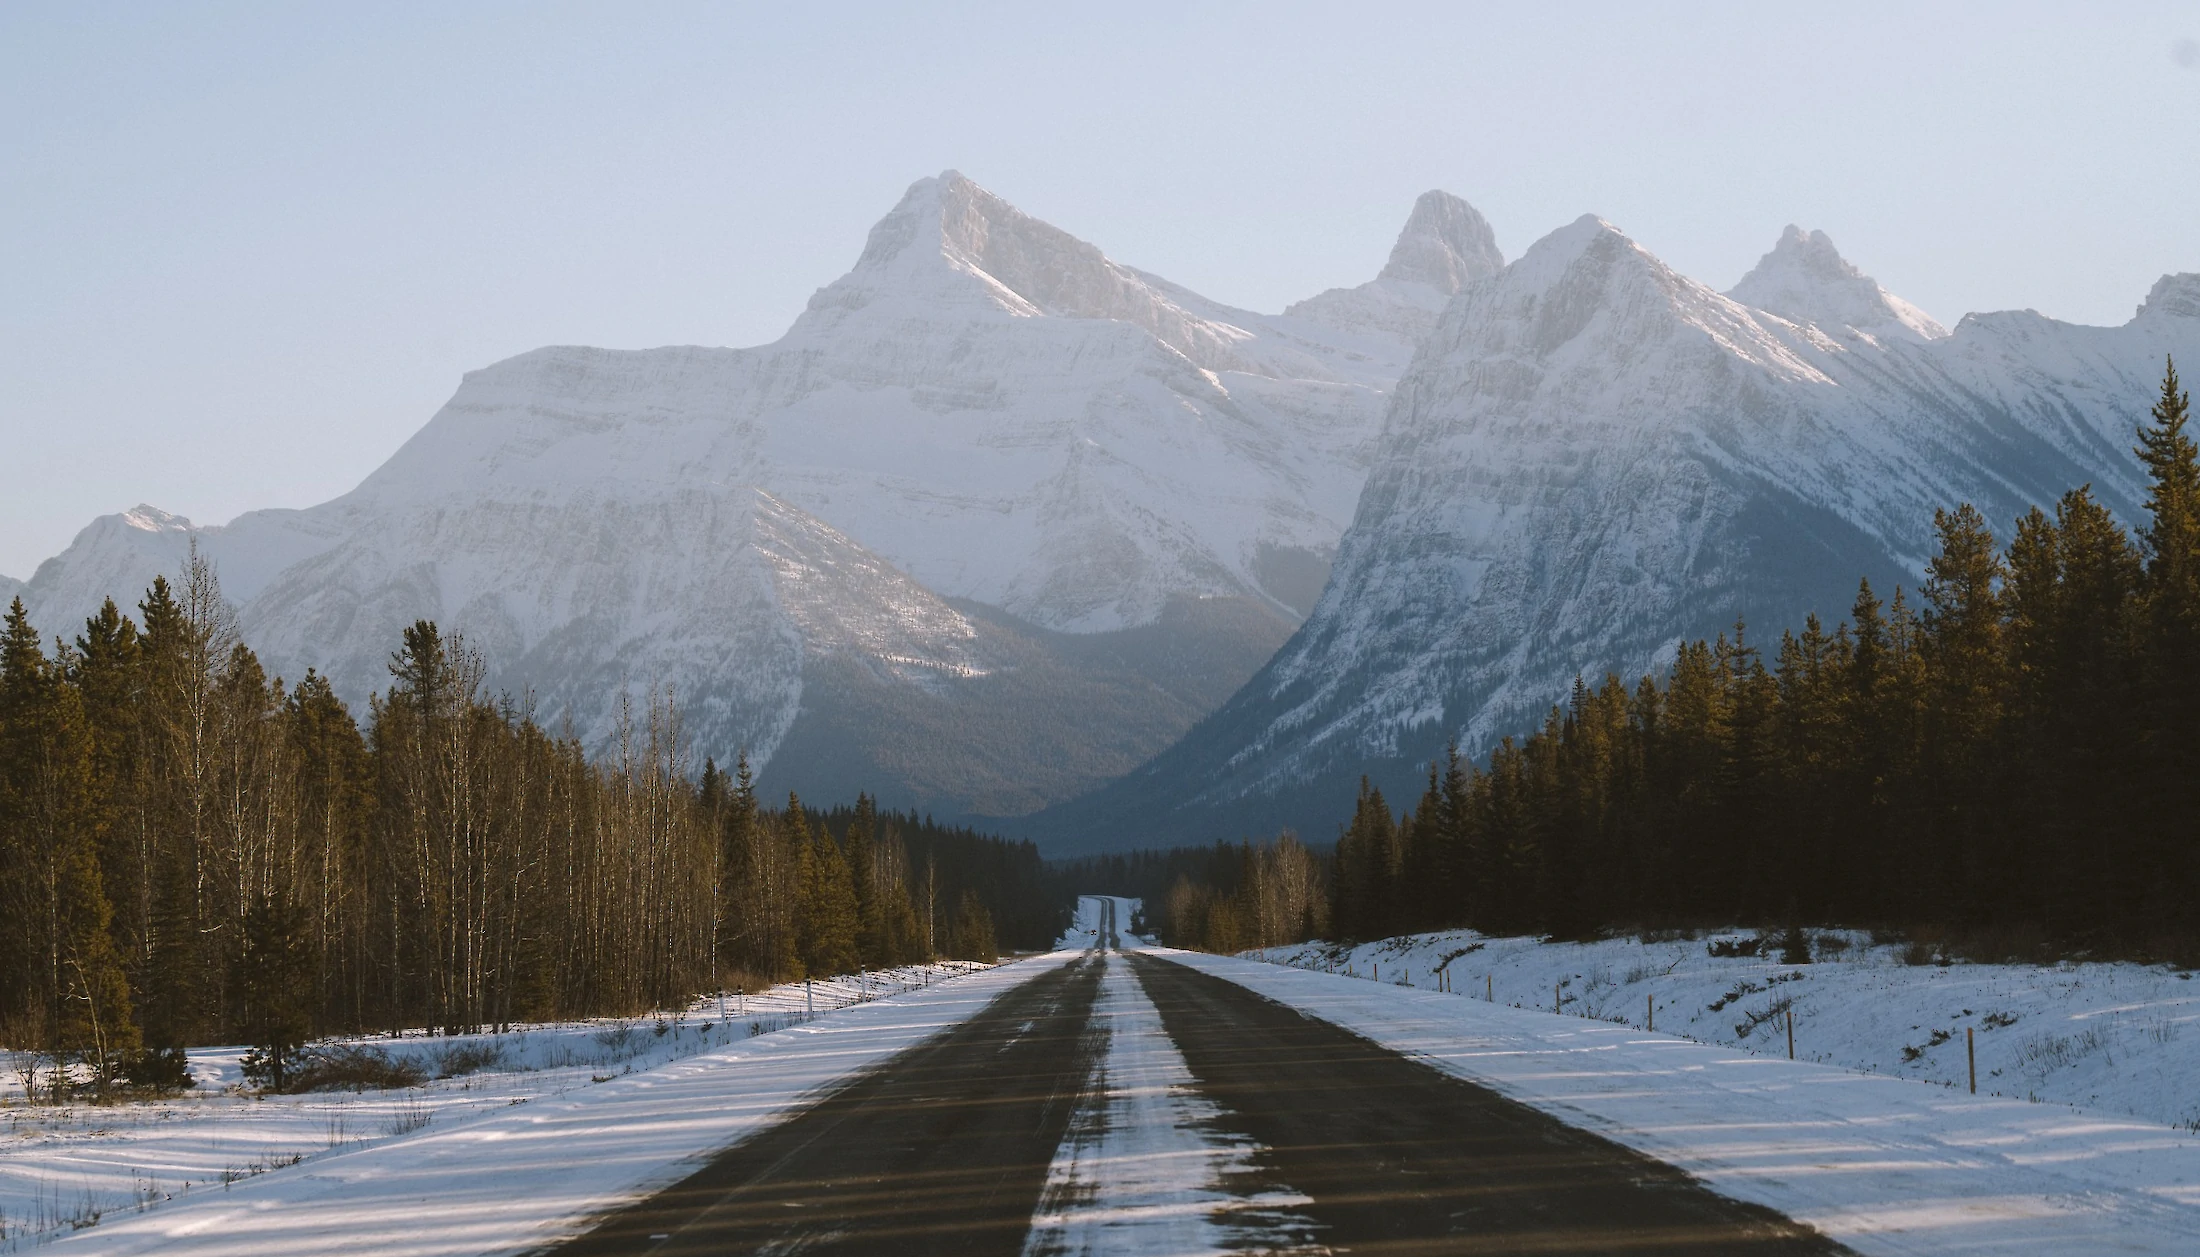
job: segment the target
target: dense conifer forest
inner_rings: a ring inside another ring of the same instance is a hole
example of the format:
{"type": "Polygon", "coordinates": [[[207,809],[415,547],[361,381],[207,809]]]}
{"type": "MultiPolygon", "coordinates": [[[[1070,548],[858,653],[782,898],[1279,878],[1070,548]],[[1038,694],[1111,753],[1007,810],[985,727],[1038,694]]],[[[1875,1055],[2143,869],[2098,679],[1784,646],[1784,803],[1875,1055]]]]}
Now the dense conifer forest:
{"type": "Polygon", "coordinates": [[[829,812],[757,799],[745,764],[690,763],[672,694],[656,693],[622,718],[612,750],[592,760],[574,739],[545,729],[524,701],[487,692],[483,658],[427,621],[405,630],[390,663],[390,683],[359,719],[313,671],[292,684],[268,676],[238,636],[212,569],[195,555],[175,586],[158,579],[131,618],[109,603],[73,637],[46,646],[16,600],[0,632],[0,1044],[78,1062],[98,1080],[179,1081],[183,1047],[212,1042],[258,1043],[279,1053],[317,1034],[429,1027],[450,1030],[677,1005],[705,990],[948,957],[991,960],[999,946],[1044,946],[1064,916],[1035,848],[876,809],[868,798],[829,812]]]}
{"type": "MultiPolygon", "coordinates": [[[[2200,955],[2200,477],[2188,401],[2171,364],[2136,451],[2150,480],[2146,519],[2134,537],[2083,487],[2019,519],[2005,546],[1970,505],[1937,514],[1938,545],[1918,594],[1860,587],[1845,621],[1829,630],[1817,616],[1768,646],[1737,625],[1731,635],[1684,645],[1664,677],[1582,679],[1536,732],[1503,741],[1482,765],[1450,755],[1403,814],[1367,784],[1326,868],[1333,935],[1360,940],[1447,927],[1567,936],[1654,925],[1844,923],[1946,932],[2008,957],[2092,950],[2188,960],[2200,955]]],[[[1193,910],[1157,917],[1171,940],[1221,950],[1282,940],[1241,923],[1255,918],[1249,847],[1233,862],[1208,853],[1125,862],[1123,879],[1193,910]]]]}

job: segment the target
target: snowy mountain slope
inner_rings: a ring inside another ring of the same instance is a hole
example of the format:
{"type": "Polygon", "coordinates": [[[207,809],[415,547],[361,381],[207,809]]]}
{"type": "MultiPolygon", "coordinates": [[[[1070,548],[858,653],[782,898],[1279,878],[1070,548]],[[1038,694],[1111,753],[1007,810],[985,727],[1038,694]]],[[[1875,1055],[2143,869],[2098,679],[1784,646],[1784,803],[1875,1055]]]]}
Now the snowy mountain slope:
{"type": "MultiPolygon", "coordinates": [[[[149,507],[98,520],[29,582],[29,604],[40,626],[65,633],[108,596],[131,605],[155,575],[176,573],[194,536],[238,606],[244,636],[285,676],[320,667],[355,704],[386,682],[385,662],[403,624],[431,617],[487,652],[494,685],[531,690],[543,715],[603,745],[625,691],[660,682],[680,693],[699,752],[727,758],[744,746],[761,766],[789,736],[849,767],[886,773],[863,784],[945,811],[1026,811],[1129,768],[1165,745],[1264,662],[1314,602],[1364,476],[1382,406],[1412,347],[1391,331],[1240,312],[1125,266],[951,173],[919,181],[877,226],[853,270],[818,292],[782,340],[754,350],[544,348],[471,373],[439,414],[350,494],[308,510],[258,512],[206,529],[149,507]],[[1041,733],[1066,709],[1093,713],[1078,729],[1041,733]]],[[[1429,273],[1445,272],[1443,225],[1473,213],[1424,200],[1409,231],[1429,273]]]]}
{"type": "Polygon", "coordinates": [[[0,603],[10,602],[22,593],[25,583],[17,579],[0,575],[0,603]]]}
{"type": "Polygon", "coordinates": [[[1299,613],[1264,581],[1262,554],[1298,553],[1326,562],[1353,506],[1388,387],[1405,366],[1411,344],[1383,334],[1341,334],[1230,308],[1119,264],[952,174],[920,182],[876,229],[854,271],[818,293],[759,373],[779,406],[759,449],[774,489],[849,531],[943,594],[983,601],[1050,628],[1089,632],[1151,622],[1175,595],[1263,598],[1294,619],[1299,613]]]}
{"type": "Polygon", "coordinates": [[[1969,316],[1950,335],[1843,263],[1823,238],[1792,232],[1735,291],[1776,302],[1803,322],[1750,307],[1679,275],[1607,223],[1587,217],[1547,237],[1506,270],[1462,289],[1398,388],[1368,482],[1323,598],[1289,645],[1219,712],[1132,777],[1042,818],[1043,831],[1068,848],[1251,831],[1289,823],[1322,835],[1350,806],[1354,779],[1369,770],[1389,789],[1406,789],[1452,738],[1473,753],[1534,723],[1578,673],[1636,675],[1667,660],[1676,643],[1749,621],[1762,642],[1814,609],[1840,619],[1862,574],[1880,587],[1913,582],[1929,551],[1933,508],[1971,500],[2004,530],[2022,509],[2084,482],[2129,520],[2141,493],[2129,447],[2159,380],[2164,353],[2200,354],[2200,276],[2169,276],[2122,328],[2077,328],[2030,313],[1969,316]]]}

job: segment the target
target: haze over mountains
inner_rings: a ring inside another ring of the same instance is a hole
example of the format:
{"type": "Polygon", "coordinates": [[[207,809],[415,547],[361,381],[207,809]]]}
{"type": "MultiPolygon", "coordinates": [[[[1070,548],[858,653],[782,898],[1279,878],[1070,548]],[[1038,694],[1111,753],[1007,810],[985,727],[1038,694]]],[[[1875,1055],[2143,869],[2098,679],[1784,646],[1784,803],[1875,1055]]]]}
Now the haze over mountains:
{"type": "Polygon", "coordinates": [[[1236,310],[1115,262],[953,173],[919,181],[876,227],[852,271],[818,292],[784,338],[760,349],[538,350],[471,374],[434,419],[352,493],[307,511],[262,511],[207,529],[147,506],[97,520],[31,580],[26,596],[36,624],[69,632],[108,595],[128,607],[157,573],[175,574],[195,536],[269,669],[294,678],[318,666],[353,703],[386,684],[385,664],[403,624],[433,618],[487,654],[493,686],[533,693],[544,716],[601,747],[614,733],[621,696],[653,683],[676,688],[696,750],[726,760],[745,747],[769,784],[837,797],[864,785],[892,803],[995,816],[1025,813],[1135,767],[1215,706],[1274,652],[1316,597],[1357,496],[1389,389],[1453,289],[1498,264],[1487,224],[1461,201],[1435,192],[1421,199],[1382,278],[1276,317],[1236,310]]]}
{"type": "Polygon", "coordinates": [[[1824,235],[1793,229],[1726,295],[1676,273],[1608,223],[1588,216],[1547,236],[1508,267],[1479,213],[1441,191],[1420,198],[1378,278],[1265,315],[1226,306],[1109,258],[952,172],[918,181],[778,342],[755,349],[541,349],[475,372],[416,436],[350,494],[309,510],[256,512],[209,529],[147,507],[98,519],[22,590],[37,625],[66,635],[108,595],[131,605],[156,573],[175,573],[195,536],[270,669],[294,678],[317,666],[356,704],[381,686],[401,626],[429,617],[485,652],[493,686],[532,694],[543,718],[601,748],[615,735],[621,699],[655,683],[675,688],[697,756],[748,752],[768,788],[1006,819],[1064,851],[1240,836],[1288,824],[1324,838],[1363,770],[1399,790],[1455,737],[1471,753],[1536,722],[1576,677],[1656,668],[1680,641],[1747,622],[1763,644],[1813,609],[1838,618],[1858,578],[1914,584],[1936,507],[1973,500],[1998,525],[2082,482],[2131,520],[2140,491],[2129,449],[2168,352],[2200,359],[2200,275],[2166,276],[2121,328],[2075,327],[2029,312],[1966,316],[1950,331],[1848,264],[1824,235]]]}

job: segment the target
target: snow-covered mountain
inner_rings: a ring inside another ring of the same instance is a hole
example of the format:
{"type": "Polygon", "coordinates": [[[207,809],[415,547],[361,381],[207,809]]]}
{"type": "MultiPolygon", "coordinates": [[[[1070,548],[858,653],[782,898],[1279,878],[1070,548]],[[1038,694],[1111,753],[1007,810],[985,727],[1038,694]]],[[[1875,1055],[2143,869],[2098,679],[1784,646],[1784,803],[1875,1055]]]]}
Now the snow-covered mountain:
{"type": "Polygon", "coordinates": [[[0,605],[4,605],[13,601],[24,589],[24,582],[14,578],[0,575],[0,605]]]}
{"type": "Polygon", "coordinates": [[[1578,674],[1636,676],[1668,659],[1678,643],[1747,622],[1762,643],[1812,610],[1842,619],[1861,574],[1881,588],[1914,581],[1930,551],[1933,508],[1970,500],[2003,530],[2025,508],[2083,483],[2130,521],[2142,492],[2131,448],[2170,354],[2200,360],[2200,274],[2165,276],[2128,323],[2114,329],[2068,325],[2030,311],[1968,316],[1951,333],[1844,262],[1824,235],[1792,229],[1727,296],[1676,273],[1608,223],[1588,216],[1544,238],[1508,268],[1462,288],[1396,390],[1369,479],[1322,600],[1285,648],[1217,714],[1134,775],[1039,819],[1064,847],[1230,836],[1289,823],[1320,837],[1351,807],[1353,780],[1369,771],[1387,788],[1407,790],[1450,739],[1475,752],[1534,724],[1578,674]]]}
{"type": "Polygon", "coordinates": [[[30,580],[27,600],[42,629],[68,632],[107,595],[132,604],[156,573],[175,573],[192,538],[215,563],[248,640],[285,676],[318,666],[355,702],[386,683],[385,663],[403,624],[430,617],[485,650],[495,686],[532,689],[544,714],[599,744],[610,734],[620,694],[656,682],[678,689],[698,751],[725,758],[745,746],[771,784],[837,790],[844,780],[945,812],[1022,813],[1134,766],[1212,708],[1271,654],[1315,600],[1360,490],[1390,388],[1411,357],[1413,325],[1382,314],[1393,290],[1423,304],[1497,262],[1480,217],[1453,197],[1423,197],[1364,315],[1262,315],[1222,305],[1118,263],[951,172],[919,181],[876,227],[852,271],[818,292],[784,338],[760,349],[541,349],[470,374],[439,414],[351,493],[312,509],[255,512],[207,529],[147,506],[96,521],[30,580]]]}

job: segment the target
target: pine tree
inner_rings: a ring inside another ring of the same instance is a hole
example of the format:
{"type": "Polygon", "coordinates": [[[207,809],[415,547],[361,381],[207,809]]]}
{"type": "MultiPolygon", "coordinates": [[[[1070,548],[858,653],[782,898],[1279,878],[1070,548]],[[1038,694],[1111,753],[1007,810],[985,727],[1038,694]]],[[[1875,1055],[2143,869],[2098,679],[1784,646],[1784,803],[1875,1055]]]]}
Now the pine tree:
{"type": "Polygon", "coordinates": [[[1351,824],[1339,838],[1334,915],[1338,927],[1348,939],[1380,938],[1395,932],[1396,824],[1380,790],[1363,776],[1351,824]]]}
{"type": "Polygon", "coordinates": [[[2190,394],[2182,391],[2173,360],[2168,360],[2158,400],[2150,411],[2153,423],[2138,429],[2139,446],[2134,451],[2148,474],[2149,488],[2145,504],[2150,519],[2140,535],[2146,552],[2148,585],[2155,613],[2189,634],[2194,618],[2200,615],[2200,449],[2187,429],[2190,419],[2190,394]]]}
{"type": "Polygon", "coordinates": [[[2190,931],[2200,915],[2192,905],[2193,892],[2200,891],[2200,842],[2195,842],[2192,819],[2200,805],[2200,679],[2193,662],[2200,657],[2200,450],[2190,429],[2190,395],[2182,389],[2173,361],[2166,361],[2160,392],[2135,451],[2148,476],[2147,519],[2139,534],[2145,565],[2137,678],[2142,687],[2143,720],[2136,757],[2138,773],[2131,814],[2135,840],[2128,863],[2141,903],[2124,917],[2134,932],[2163,926],[2190,931]]]}
{"type": "Polygon", "coordinates": [[[794,842],[799,843],[800,896],[799,952],[803,973],[817,978],[855,971],[859,962],[856,950],[857,908],[851,874],[842,853],[822,826],[813,827],[805,820],[799,799],[790,793],[787,812],[794,842]]]}
{"type": "Polygon", "coordinates": [[[2144,897],[2143,887],[2132,881],[2144,861],[2132,842],[2132,764],[2126,750],[2135,698],[2134,609],[2142,576],[2140,555],[2109,511],[2083,487],[2063,496],[2052,518],[2035,508],[2022,519],[2008,552],[2007,643],[2013,680],[2011,747],[2004,786],[2006,856],[1991,869],[1991,896],[2021,920],[2050,922],[2058,932],[2070,932],[2080,919],[2102,920],[2111,900],[2133,905],[2144,897]]]}
{"type": "Polygon", "coordinates": [[[68,679],[79,695],[91,744],[93,790],[103,886],[114,911],[111,931],[115,953],[126,965],[144,950],[147,929],[150,828],[138,803],[141,790],[136,774],[142,761],[140,709],[144,699],[142,650],[136,625],[107,598],[98,614],[88,619],[67,660],[68,679]]]}
{"type": "Polygon", "coordinates": [[[0,1006],[0,1034],[63,1058],[84,1061],[102,1086],[117,1078],[140,1047],[128,987],[111,938],[111,910],[101,882],[92,746],[80,699],[59,663],[48,662],[18,598],[0,628],[0,896],[0,925],[8,940],[0,949],[0,975],[7,979],[0,1006]]]}
{"type": "Polygon", "coordinates": [[[855,944],[859,962],[865,969],[882,967],[888,962],[889,944],[886,933],[884,891],[879,882],[875,845],[877,818],[875,803],[867,793],[859,792],[853,815],[847,828],[845,858],[849,868],[856,913],[855,944]]]}
{"type": "Polygon", "coordinates": [[[960,898],[950,933],[948,952],[949,958],[989,963],[998,961],[998,949],[992,915],[974,890],[965,889],[960,898]]]}
{"type": "Polygon", "coordinates": [[[751,770],[744,751],[737,758],[735,771],[717,816],[720,846],[717,914],[720,924],[716,961],[722,970],[750,969],[773,975],[781,951],[770,942],[776,935],[766,896],[774,853],[763,848],[765,839],[751,770]]]}
{"type": "Polygon", "coordinates": [[[283,1092],[295,1076],[298,1053],[311,1034],[317,967],[307,914],[285,892],[277,892],[261,897],[245,914],[241,962],[245,1025],[251,1049],[243,1059],[244,1076],[270,1090],[283,1092]]]}

